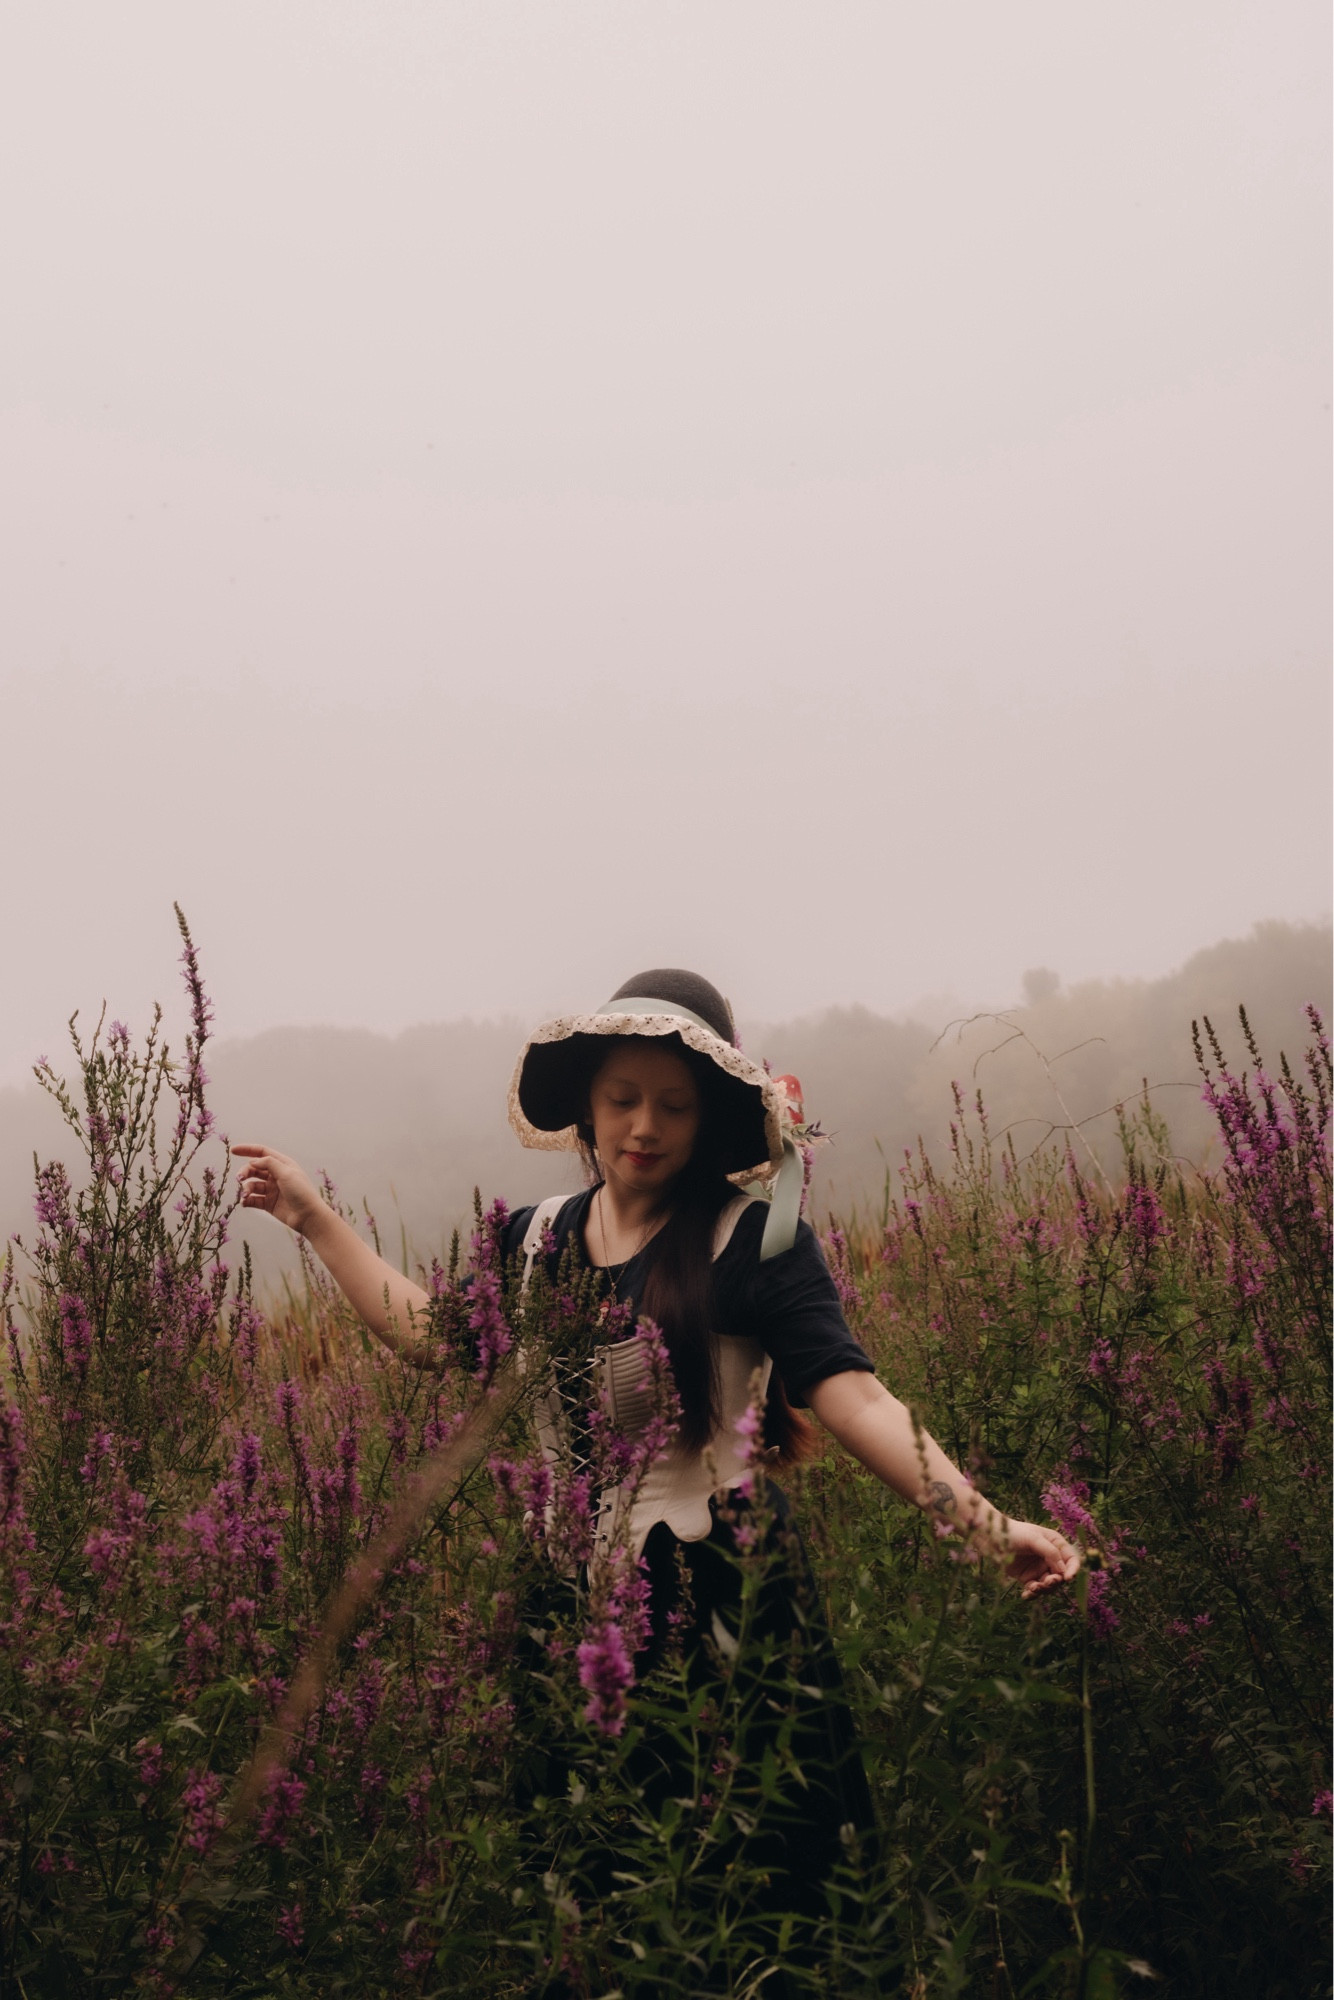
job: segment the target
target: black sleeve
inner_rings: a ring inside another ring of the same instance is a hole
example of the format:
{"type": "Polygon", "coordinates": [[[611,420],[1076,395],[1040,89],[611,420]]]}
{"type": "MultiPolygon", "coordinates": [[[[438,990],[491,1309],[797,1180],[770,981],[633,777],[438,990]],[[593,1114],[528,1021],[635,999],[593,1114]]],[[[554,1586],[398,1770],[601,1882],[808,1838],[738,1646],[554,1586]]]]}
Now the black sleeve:
{"type": "Polygon", "coordinates": [[[500,1248],[502,1264],[507,1265],[520,1251],[536,1205],[530,1204],[510,1214],[500,1234],[500,1248]]]}
{"type": "Polygon", "coordinates": [[[735,1326],[758,1339],[772,1358],[791,1402],[804,1407],[807,1388],[830,1375],[850,1370],[874,1373],[874,1364],[848,1327],[834,1281],[814,1232],[805,1221],[800,1222],[792,1249],[760,1263],[759,1250],[767,1209],[757,1202],[742,1215],[727,1250],[719,1261],[719,1277],[726,1262],[745,1283],[740,1312],[729,1316],[735,1326]]]}

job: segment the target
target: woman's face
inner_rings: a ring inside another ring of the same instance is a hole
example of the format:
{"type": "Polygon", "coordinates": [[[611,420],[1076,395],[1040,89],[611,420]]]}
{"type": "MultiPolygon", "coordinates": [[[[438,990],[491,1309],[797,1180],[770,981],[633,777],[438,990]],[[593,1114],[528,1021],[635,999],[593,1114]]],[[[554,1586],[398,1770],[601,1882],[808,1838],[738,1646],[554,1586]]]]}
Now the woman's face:
{"type": "Polygon", "coordinates": [[[663,1193],[689,1161],[700,1126],[701,1111],[699,1090],[690,1067],[680,1055],[647,1039],[631,1038],[616,1044],[595,1075],[590,1090],[590,1112],[596,1150],[603,1174],[637,1193],[663,1193]]]}

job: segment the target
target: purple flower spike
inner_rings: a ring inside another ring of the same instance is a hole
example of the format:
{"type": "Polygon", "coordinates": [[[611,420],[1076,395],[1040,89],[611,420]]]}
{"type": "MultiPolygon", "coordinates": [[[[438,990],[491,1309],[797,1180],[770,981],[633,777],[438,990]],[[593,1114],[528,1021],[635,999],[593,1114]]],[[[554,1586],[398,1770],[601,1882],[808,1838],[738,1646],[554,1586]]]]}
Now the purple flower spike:
{"type": "Polygon", "coordinates": [[[585,1717],[603,1734],[617,1736],[623,1731],[626,1718],[626,1695],[634,1679],[633,1665],[621,1628],[609,1619],[599,1623],[577,1649],[579,1683],[590,1696],[584,1711],[585,1717]]]}
{"type": "Polygon", "coordinates": [[[63,1294],[59,1306],[62,1334],[62,1349],[66,1363],[79,1382],[83,1382],[91,1358],[93,1341],[92,1326],[82,1299],[73,1294],[63,1294]]]}

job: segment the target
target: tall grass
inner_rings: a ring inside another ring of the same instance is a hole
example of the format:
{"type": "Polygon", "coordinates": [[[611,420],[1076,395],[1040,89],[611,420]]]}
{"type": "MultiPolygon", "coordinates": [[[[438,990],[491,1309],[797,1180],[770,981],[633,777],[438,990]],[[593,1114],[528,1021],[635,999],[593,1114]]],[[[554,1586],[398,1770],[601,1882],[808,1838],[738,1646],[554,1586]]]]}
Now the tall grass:
{"type": "MultiPolygon", "coordinates": [[[[973,1476],[1019,1514],[1049,1514],[1090,1551],[1077,1591],[1029,1606],[832,1447],[792,1482],[791,1496],[839,1647],[878,1802],[879,1842],[851,1841],[826,1895],[774,1910],[765,1833],[799,1797],[809,1657],[768,1637],[759,1607],[782,1539],[763,1533],[770,1501],[760,1472],[737,1630],[721,1630],[711,1679],[671,1657],[635,1682],[643,1588],[630,1564],[586,1571],[597,1482],[637,1477],[643,1461],[595,1408],[554,1479],[534,1449],[532,1397],[554,1372],[577,1382],[600,1327],[576,1272],[520,1296],[496,1257],[495,1213],[431,1282],[432,1366],[409,1366],[370,1343],[314,1270],[301,1298],[266,1314],[222,1263],[231,1183],[210,1157],[203,1063],[209,1011],[187,936],[192,1029],[183,1062],[115,1026],[77,1051],[73,1086],[48,1075],[86,1162],[80,1186],[53,1164],[37,1174],[37,1237],[4,1267],[9,1359],[0,1426],[0,1995],[530,1993],[1100,1996],[1134,1990],[1300,2000],[1328,1989],[1329,1056],[1317,1019],[1301,1066],[1270,1073],[1242,1030],[1242,1072],[1202,1026],[1201,1074],[1225,1142],[1225,1168],[1211,1179],[1178,1168],[1146,1106],[1123,1121],[1124,1174],[1107,1186],[1058,1153],[1019,1164],[961,1109],[949,1165],[907,1161],[877,1226],[831,1227],[827,1247],[852,1321],[884,1375],[973,1476]],[[663,1743],[676,1745],[668,1798],[651,1774],[663,1743]]],[[[659,1365],[659,1422],[670,1422],[670,1385],[659,1365]]]]}

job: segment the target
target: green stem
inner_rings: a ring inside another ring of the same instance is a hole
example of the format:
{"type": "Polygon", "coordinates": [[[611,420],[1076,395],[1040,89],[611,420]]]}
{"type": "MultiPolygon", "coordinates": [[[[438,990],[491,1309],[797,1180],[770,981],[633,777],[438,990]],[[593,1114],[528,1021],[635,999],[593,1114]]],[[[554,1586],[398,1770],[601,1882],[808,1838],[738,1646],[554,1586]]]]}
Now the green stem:
{"type": "MultiPolygon", "coordinates": [[[[1090,1631],[1088,1615],[1088,1571],[1082,1567],[1078,1574],[1078,1599],[1082,1625],[1081,1664],[1081,1724],[1086,1802],[1084,1851],[1082,1859],[1080,1903],[1087,1907],[1091,1888],[1093,1852],[1097,1818],[1092,1707],[1090,1685],[1090,1631]]],[[[1081,1966],[1086,1962],[1087,1947],[1082,1925],[1079,1927],[1081,1966]]]]}

